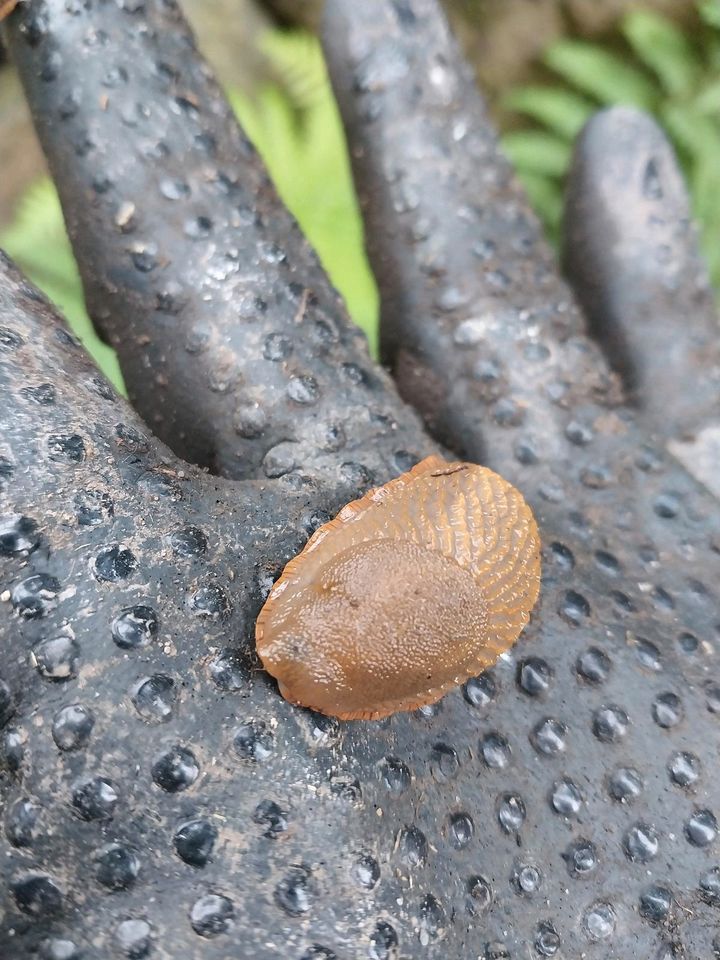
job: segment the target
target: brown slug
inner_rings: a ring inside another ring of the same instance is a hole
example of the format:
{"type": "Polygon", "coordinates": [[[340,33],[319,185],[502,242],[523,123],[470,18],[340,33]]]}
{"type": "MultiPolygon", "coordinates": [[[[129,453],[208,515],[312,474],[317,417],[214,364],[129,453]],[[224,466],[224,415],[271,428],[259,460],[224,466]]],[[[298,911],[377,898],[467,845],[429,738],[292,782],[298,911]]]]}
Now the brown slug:
{"type": "Polygon", "coordinates": [[[519,491],[491,470],[469,463],[451,462],[432,455],[401,476],[344,507],[337,517],[317,530],[300,553],[288,563],[270,593],[256,623],[256,648],[266,670],[278,680],[281,694],[291,702],[342,719],[375,719],[431,703],[455,686],[485,669],[513,644],[528,621],[540,588],[540,536],[532,513],[519,491]]]}
{"type": "Polygon", "coordinates": [[[19,0],[0,0],[0,21],[6,18],[13,10],[16,7],[19,0]]]}

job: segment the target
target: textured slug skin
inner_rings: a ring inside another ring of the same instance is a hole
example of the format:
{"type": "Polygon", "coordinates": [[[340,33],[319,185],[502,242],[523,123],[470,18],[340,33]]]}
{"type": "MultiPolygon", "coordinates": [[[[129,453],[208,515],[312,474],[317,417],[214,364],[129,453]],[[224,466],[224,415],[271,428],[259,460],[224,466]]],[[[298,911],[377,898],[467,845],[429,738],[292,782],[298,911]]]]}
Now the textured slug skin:
{"type": "Polygon", "coordinates": [[[405,474],[343,508],[336,518],[318,529],[298,556],[288,563],[257,618],[256,647],[265,669],[278,680],[281,694],[291,702],[342,719],[373,719],[432,703],[453,687],[491,665],[519,636],[538,597],[540,582],[540,538],[533,514],[518,491],[494,472],[476,465],[429,457],[405,474]]]}

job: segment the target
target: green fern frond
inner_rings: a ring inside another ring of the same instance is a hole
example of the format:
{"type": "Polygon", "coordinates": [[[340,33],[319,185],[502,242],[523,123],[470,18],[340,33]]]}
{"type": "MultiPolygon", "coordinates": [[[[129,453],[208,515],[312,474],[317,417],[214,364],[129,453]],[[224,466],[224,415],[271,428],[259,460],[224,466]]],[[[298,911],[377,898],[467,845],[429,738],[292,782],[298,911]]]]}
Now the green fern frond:
{"type": "Polygon", "coordinates": [[[639,61],[656,74],[665,92],[671,96],[683,96],[689,93],[697,83],[701,69],[699,58],[688,38],[676,25],[661,15],[649,10],[635,10],[627,14],[621,22],[621,32],[630,45],[639,61]]]}
{"type": "Polygon", "coordinates": [[[530,118],[560,137],[571,139],[577,135],[595,109],[591,102],[573,91],[565,88],[535,85],[518,87],[511,90],[501,99],[501,105],[504,109],[518,113],[530,118]]]}
{"type": "Polygon", "coordinates": [[[720,79],[715,79],[708,82],[702,87],[697,94],[693,104],[695,108],[700,114],[710,116],[720,117],[720,79]]]}
{"type": "Polygon", "coordinates": [[[720,30],[720,3],[716,0],[697,0],[697,6],[700,17],[709,26],[714,27],[720,30]]]}
{"type": "Polygon", "coordinates": [[[655,86],[641,69],[599,45],[572,39],[563,39],[552,44],[546,52],[543,59],[547,66],[567,81],[571,87],[588,95],[604,105],[618,104],[634,106],[643,109],[652,109],[656,99],[655,86]]]}
{"type": "Polygon", "coordinates": [[[344,298],[351,316],[367,335],[372,348],[376,348],[378,313],[377,289],[364,252],[363,227],[353,183],[342,122],[334,98],[318,41],[309,33],[272,31],[265,42],[268,55],[273,58],[279,72],[284,72],[286,63],[298,64],[307,55],[313,96],[306,104],[302,125],[293,122],[293,105],[278,87],[266,86],[253,100],[238,90],[230,91],[230,100],[242,126],[262,156],[281,196],[315,249],[331,280],[344,298]]]}
{"type": "Polygon", "coordinates": [[[550,242],[556,246],[559,242],[559,237],[563,208],[562,191],[557,180],[522,169],[517,172],[533,208],[543,222],[550,242]]]}
{"type": "Polygon", "coordinates": [[[501,139],[502,147],[515,167],[524,171],[548,177],[561,178],[567,171],[571,156],[571,146],[569,142],[547,132],[536,130],[524,130],[507,132],[501,139]]]}

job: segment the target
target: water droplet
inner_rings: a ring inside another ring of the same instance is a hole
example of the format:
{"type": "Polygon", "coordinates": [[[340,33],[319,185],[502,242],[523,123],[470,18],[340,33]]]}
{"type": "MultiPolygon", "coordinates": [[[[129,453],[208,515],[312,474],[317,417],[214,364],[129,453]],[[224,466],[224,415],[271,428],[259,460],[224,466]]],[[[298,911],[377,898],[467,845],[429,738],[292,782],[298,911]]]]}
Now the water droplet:
{"type": "Polygon", "coordinates": [[[156,674],[149,677],[142,678],[135,686],[132,696],[132,701],[140,716],[148,722],[167,722],[172,716],[177,696],[177,692],[174,681],[171,677],[161,674],[156,674]]]}
{"type": "Polygon", "coordinates": [[[36,548],[40,540],[37,530],[37,523],[29,517],[25,517],[18,513],[10,513],[0,518],[0,556],[11,556],[17,553],[28,553],[36,548]]]}
{"type": "Polygon", "coordinates": [[[150,955],[152,948],[152,931],[149,923],[141,919],[128,919],[121,922],[116,929],[115,934],[118,945],[129,960],[143,960],[150,955]]]}
{"type": "Polygon", "coordinates": [[[153,764],[151,772],[154,782],[165,791],[173,793],[185,790],[193,784],[199,775],[200,768],[192,751],[177,744],[166,752],[153,764]]]}
{"type": "Polygon", "coordinates": [[[550,802],[552,807],[555,812],[562,816],[569,817],[575,817],[579,813],[582,806],[582,796],[576,784],[570,778],[564,778],[554,784],[550,796],[550,802]]]}
{"type": "Polygon", "coordinates": [[[659,844],[657,833],[653,826],[643,823],[637,823],[628,828],[623,838],[623,848],[628,859],[635,862],[646,863],[653,859],[658,854],[659,844]]]}
{"type": "Polygon", "coordinates": [[[530,735],[530,741],[537,752],[547,756],[553,756],[565,751],[568,728],[566,724],[554,718],[545,718],[534,727],[530,735]]]}
{"type": "Polygon", "coordinates": [[[522,896],[531,897],[536,894],[542,885],[542,874],[539,868],[535,864],[529,863],[519,863],[514,866],[513,872],[511,878],[511,883],[516,893],[522,896]]]}
{"type": "Polygon", "coordinates": [[[424,946],[443,939],[447,922],[447,915],[442,905],[434,895],[428,893],[423,899],[420,906],[420,924],[419,935],[420,943],[424,946]]]}
{"type": "Polygon", "coordinates": [[[570,844],[562,856],[566,863],[568,872],[572,878],[585,878],[594,872],[598,864],[597,850],[591,840],[580,838],[570,844]]]}
{"type": "Polygon", "coordinates": [[[454,748],[444,743],[440,742],[433,745],[430,761],[432,775],[436,782],[444,782],[452,779],[457,775],[460,765],[459,759],[457,753],[454,748]]]}
{"type": "Polygon", "coordinates": [[[24,913],[37,918],[51,918],[61,913],[63,897],[58,885],[48,875],[37,873],[31,873],[22,876],[12,881],[11,886],[12,895],[19,909],[24,913]]]}
{"type": "Polygon", "coordinates": [[[41,573],[29,577],[17,584],[11,591],[11,599],[15,612],[25,619],[36,619],[45,616],[57,607],[57,600],[61,587],[60,582],[54,577],[45,573],[41,573]]]}
{"type": "Polygon", "coordinates": [[[596,647],[592,647],[580,655],[576,662],[576,671],[581,679],[593,684],[600,684],[607,680],[611,667],[611,663],[610,659],[605,652],[596,647]]]}
{"type": "Polygon", "coordinates": [[[23,345],[25,341],[18,333],[6,327],[0,327],[0,350],[7,352],[14,350],[23,345]]]}
{"type": "Polygon", "coordinates": [[[593,714],[593,732],[599,741],[607,743],[615,743],[622,739],[627,733],[629,722],[628,716],[622,708],[614,705],[603,705],[593,714]]]}
{"type": "Polygon", "coordinates": [[[74,942],[69,940],[57,937],[45,938],[40,944],[39,953],[41,960],[82,960],[81,952],[74,942]]]}
{"type": "Polygon", "coordinates": [[[718,823],[713,813],[707,809],[701,809],[695,811],[692,815],[686,822],[684,828],[684,832],[687,839],[693,846],[700,847],[705,847],[711,844],[716,838],[718,829],[718,823]]]}
{"type": "Polygon", "coordinates": [[[287,394],[290,399],[299,404],[304,405],[308,405],[316,402],[319,396],[320,391],[316,380],[311,376],[292,377],[287,388],[287,394]]]}
{"type": "Polygon", "coordinates": [[[396,954],[395,949],[398,945],[398,939],[397,934],[393,926],[385,921],[379,921],[370,936],[369,960],[395,960],[396,954]]]}
{"type": "Polygon", "coordinates": [[[310,869],[303,865],[299,865],[291,868],[283,879],[277,884],[274,894],[275,901],[282,910],[292,917],[298,917],[309,912],[311,908],[314,893],[310,869]]]}
{"type": "Polygon", "coordinates": [[[96,526],[114,517],[114,503],[107,493],[97,490],[86,490],[76,494],[74,502],[77,522],[81,526],[96,526]]]}
{"type": "Polygon", "coordinates": [[[218,834],[216,827],[207,820],[201,819],[185,821],[177,829],[173,838],[173,843],[178,856],[186,863],[195,867],[202,868],[207,864],[211,857],[218,834]]]}
{"type": "Polygon", "coordinates": [[[380,878],[381,874],[380,866],[375,858],[368,854],[362,854],[354,861],[351,872],[354,878],[360,886],[367,890],[373,889],[376,885],[380,878]]]}
{"type": "Polygon", "coordinates": [[[463,685],[463,693],[467,702],[473,706],[481,709],[487,707],[494,699],[496,695],[496,685],[492,676],[488,673],[485,673],[470,679],[463,685]]]}
{"type": "Polygon", "coordinates": [[[640,913],[643,918],[651,922],[660,923],[666,920],[671,908],[673,897],[671,891],[665,887],[654,884],[642,892],[640,899],[640,913]]]}
{"type": "Polygon", "coordinates": [[[449,834],[451,845],[457,849],[461,849],[468,845],[472,839],[475,831],[473,819],[468,813],[460,812],[451,815],[449,819],[449,834]]]}
{"type": "Polygon", "coordinates": [[[5,821],[5,833],[8,840],[14,847],[27,847],[31,846],[37,834],[38,821],[41,808],[38,803],[28,798],[21,798],[14,803],[7,813],[5,821]]]}
{"type": "Polygon", "coordinates": [[[665,519],[672,519],[678,516],[681,506],[680,498],[676,495],[671,493],[665,493],[657,497],[653,504],[653,510],[658,517],[665,519]]]}
{"type": "Polygon", "coordinates": [[[237,755],[244,760],[261,762],[268,759],[271,755],[273,750],[273,733],[264,721],[252,719],[246,722],[237,730],[234,736],[233,743],[237,755]]]}
{"type": "Polygon", "coordinates": [[[661,655],[657,646],[650,641],[638,637],[635,646],[635,650],[636,656],[641,666],[646,669],[653,672],[659,672],[663,669],[661,655]]]}
{"type": "Polygon", "coordinates": [[[229,692],[236,692],[245,686],[246,679],[242,660],[234,650],[226,650],[213,659],[209,665],[210,676],[219,689],[229,692]]]}
{"type": "Polygon", "coordinates": [[[699,889],[702,899],[709,904],[715,907],[720,907],[720,867],[715,866],[702,875],[699,882],[699,889]]]}
{"type": "Polygon", "coordinates": [[[575,565],[575,559],[571,549],[565,545],[557,541],[550,544],[550,559],[559,569],[565,572],[571,572],[575,565]]]}
{"type": "Polygon", "coordinates": [[[210,619],[215,621],[226,619],[232,610],[231,602],[225,590],[219,584],[208,584],[200,587],[189,596],[188,603],[189,608],[196,616],[210,619]]]}
{"type": "Polygon", "coordinates": [[[493,891],[490,883],[485,877],[477,875],[470,878],[467,885],[469,897],[467,904],[469,912],[476,915],[484,913],[488,910],[492,903],[493,897],[493,891]]]}
{"type": "Polygon", "coordinates": [[[573,590],[569,590],[565,594],[558,608],[558,612],[563,619],[572,626],[579,626],[586,618],[590,616],[590,607],[588,602],[585,597],[573,590]]]}
{"type": "Polygon", "coordinates": [[[626,767],[620,767],[611,774],[608,786],[610,796],[617,801],[628,803],[638,797],[644,788],[644,784],[640,774],[635,769],[626,767]]]}
{"type": "Polygon", "coordinates": [[[575,445],[580,446],[585,446],[592,442],[593,436],[592,430],[588,427],[576,421],[572,421],[566,426],[565,433],[568,440],[575,445]]]}
{"type": "Polygon", "coordinates": [[[272,333],[267,336],[264,343],[263,352],[264,359],[274,362],[280,362],[286,360],[291,354],[293,350],[293,345],[291,340],[285,336],[279,333],[272,333]]]}
{"type": "Polygon", "coordinates": [[[92,567],[95,578],[101,582],[117,582],[128,578],[137,569],[137,559],[130,549],[113,546],[103,549],[94,559],[92,567]]]}
{"type": "Polygon", "coordinates": [[[208,894],[195,901],[190,912],[190,921],[193,929],[198,935],[209,939],[231,931],[234,925],[234,905],[228,897],[216,894],[208,894]]]}
{"type": "Polygon", "coordinates": [[[337,956],[333,951],[328,948],[318,944],[314,944],[304,952],[300,960],[338,960],[337,956]]]}
{"type": "Polygon", "coordinates": [[[77,662],[80,653],[79,648],[71,637],[63,635],[44,640],[33,649],[33,655],[38,672],[46,679],[64,681],[74,678],[77,674],[77,662]]]}
{"type": "Polygon", "coordinates": [[[614,933],[616,922],[616,915],[612,905],[606,902],[597,902],[587,910],[583,918],[583,926],[586,933],[591,940],[596,941],[607,939],[614,933]]]}
{"type": "Polygon", "coordinates": [[[75,811],[85,821],[101,820],[108,820],[112,818],[119,799],[116,788],[111,781],[103,777],[94,777],[75,786],[72,792],[72,805],[75,811]]]}
{"type": "Polygon", "coordinates": [[[414,826],[405,826],[399,832],[396,845],[399,857],[410,867],[418,867],[424,865],[427,859],[428,847],[426,837],[420,829],[414,826]]]}
{"type": "Polygon", "coordinates": [[[560,937],[552,923],[545,921],[541,921],[538,925],[537,931],[534,942],[534,948],[536,953],[542,957],[555,957],[561,945],[560,937]]]}
{"type": "Polygon", "coordinates": [[[159,625],[157,615],[152,608],[144,605],[137,605],[123,610],[113,621],[111,630],[113,640],[121,649],[132,649],[147,645],[157,636],[159,625]]]}
{"type": "Polygon", "coordinates": [[[520,796],[508,793],[501,796],[498,800],[496,808],[498,822],[505,833],[512,834],[517,834],[521,828],[526,818],[526,811],[525,806],[520,796]]]}
{"type": "Polygon", "coordinates": [[[678,638],[678,643],[683,653],[689,655],[695,654],[699,650],[700,643],[696,635],[686,631],[680,634],[678,638]]]}
{"type": "Polygon", "coordinates": [[[684,751],[679,751],[672,756],[668,764],[668,771],[671,781],[682,788],[686,788],[691,786],[696,783],[700,775],[701,765],[699,758],[692,753],[684,751]]]}
{"type": "Polygon", "coordinates": [[[48,454],[50,460],[55,462],[66,463],[80,463],[84,461],[86,456],[86,450],[83,438],[76,434],[71,435],[53,435],[49,437],[47,442],[48,454]]]}
{"type": "Polygon", "coordinates": [[[553,677],[553,670],[546,661],[538,657],[530,657],[519,662],[516,675],[517,684],[522,691],[533,697],[541,697],[548,693],[553,677]]]}
{"type": "Polygon", "coordinates": [[[680,723],[684,715],[681,699],[677,695],[671,692],[665,692],[657,696],[652,705],[652,715],[655,722],[661,727],[665,729],[671,728],[680,723]]]}
{"type": "Polygon", "coordinates": [[[110,844],[99,851],[95,857],[97,868],[97,881],[110,890],[114,891],[125,890],[133,884],[139,874],[140,863],[134,852],[129,848],[121,844],[110,844]]]}
{"type": "Polygon", "coordinates": [[[200,215],[189,219],[184,223],[183,232],[189,239],[194,240],[206,239],[211,235],[213,227],[212,219],[204,215],[200,215]]]}
{"type": "Polygon", "coordinates": [[[263,835],[265,838],[274,840],[279,838],[288,828],[287,812],[282,809],[277,803],[269,799],[265,799],[259,803],[254,812],[253,817],[253,821],[264,828],[263,835]]]}
{"type": "Polygon", "coordinates": [[[504,769],[509,765],[511,758],[511,749],[507,740],[499,733],[494,732],[486,735],[480,742],[480,754],[485,764],[492,769],[504,769]]]}

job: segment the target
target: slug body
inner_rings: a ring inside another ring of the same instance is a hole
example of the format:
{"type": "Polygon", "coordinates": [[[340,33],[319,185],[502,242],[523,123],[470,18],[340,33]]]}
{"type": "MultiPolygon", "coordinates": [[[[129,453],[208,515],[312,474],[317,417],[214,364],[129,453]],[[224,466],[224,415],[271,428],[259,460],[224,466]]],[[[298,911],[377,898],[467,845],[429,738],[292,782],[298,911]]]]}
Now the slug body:
{"type": "Polygon", "coordinates": [[[6,18],[13,10],[16,7],[19,0],[0,0],[0,21],[6,18]]]}
{"type": "Polygon", "coordinates": [[[429,457],[405,474],[343,508],[336,518],[318,529],[298,556],[288,563],[257,618],[256,648],[266,670],[279,681],[280,692],[288,701],[343,719],[373,719],[432,703],[450,689],[492,664],[519,636],[538,597],[540,581],[540,538],[533,514],[518,491],[491,470],[475,465],[429,457]]]}

